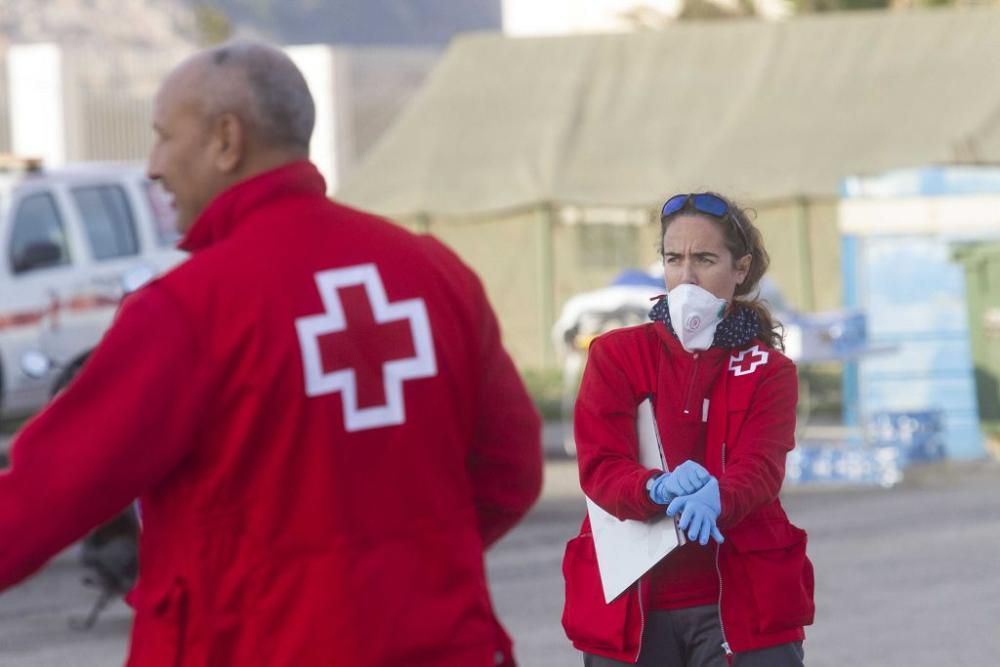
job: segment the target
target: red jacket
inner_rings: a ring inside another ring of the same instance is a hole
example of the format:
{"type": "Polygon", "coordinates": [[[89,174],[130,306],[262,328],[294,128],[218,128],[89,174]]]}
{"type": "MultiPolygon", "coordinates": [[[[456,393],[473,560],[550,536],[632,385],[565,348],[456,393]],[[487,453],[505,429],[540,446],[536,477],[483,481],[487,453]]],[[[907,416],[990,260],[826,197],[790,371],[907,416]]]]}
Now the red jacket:
{"type": "MultiPolygon", "coordinates": [[[[645,469],[637,463],[636,406],[651,395],[669,468],[696,457],[719,480],[722,512],[717,522],[726,540],[719,548],[712,541],[706,549],[717,549],[723,634],[732,651],[741,652],[804,639],[803,626],[813,622],[813,569],[805,554],[806,533],[789,522],[778,499],[787,452],[793,448],[797,381],[793,362],[757,340],[741,349],[712,348],[696,355],[687,353],[662,323],[652,323],[607,333],[593,342],[576,404],[575,433],[582,487],[586,495],[607,511],[623,519],[650,519],[665,510],[648,499],[645,481],[663,471],[645,469]],[[695,452],[684,436],[686,423],[703,418],[703,399],[708,398],[705,452],[695,452]]],[[[636,663],[649,599],[646,576],[609,605],[604,602],[588,520],[584,521],[580,535],[569,542],[563,564],[566,581],[565,631],[579,650],[636,663]]]]}
{"type": "Polygon", "coordinates": [[[212,202],[183,241],[193,256],[181,266],[132,296],[76,381],[15,439],[11,468],[0,474],[0,590],[34,572],[45,560],[141,494],[143,532],[129,666],[140,667],[369,665],[484,666],[512,663],[510,642],[494,617],[484,571],[483,551],[520,520],[540,492],[541,458],[539,418],[501,342],[497,324],[477,277],[440,243],[328,201],[322,178],[311,164],[298,162],[241,183],[212,202]]]}

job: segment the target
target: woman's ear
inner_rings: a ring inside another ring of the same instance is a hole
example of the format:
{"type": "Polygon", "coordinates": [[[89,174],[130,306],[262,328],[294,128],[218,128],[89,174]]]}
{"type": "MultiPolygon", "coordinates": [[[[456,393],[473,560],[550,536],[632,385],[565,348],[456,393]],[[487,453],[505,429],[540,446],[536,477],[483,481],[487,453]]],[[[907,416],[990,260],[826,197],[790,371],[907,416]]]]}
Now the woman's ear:
{"type": "Polygon", "coordinates": [[[752,264],[752,254],[746,254],[737,261],[736,266],[738,276],[737,279],[737,284],[742,285],[746,279],[752,264]]]}

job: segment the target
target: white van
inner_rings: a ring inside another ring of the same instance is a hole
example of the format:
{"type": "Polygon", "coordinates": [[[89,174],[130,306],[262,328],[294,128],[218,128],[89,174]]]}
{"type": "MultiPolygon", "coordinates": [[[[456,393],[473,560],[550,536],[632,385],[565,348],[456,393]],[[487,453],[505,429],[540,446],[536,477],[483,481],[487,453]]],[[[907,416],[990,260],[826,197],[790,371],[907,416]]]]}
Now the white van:
{"type": "Polygon", "coordinates": [[[150,278],[181,262],[186,256],[175,248],[174,212],[160,186],[146,179],[140,166],[124,164],[89,164],[46,170],[35,161],[0,156],[0,419],[25,416],[44,406],[56,387],[78,369],[108,327],[130,282],[150,278]],[[53,363],[41,373],[29,373],[21,368],[25,358],[40,354],[53,363]]]}

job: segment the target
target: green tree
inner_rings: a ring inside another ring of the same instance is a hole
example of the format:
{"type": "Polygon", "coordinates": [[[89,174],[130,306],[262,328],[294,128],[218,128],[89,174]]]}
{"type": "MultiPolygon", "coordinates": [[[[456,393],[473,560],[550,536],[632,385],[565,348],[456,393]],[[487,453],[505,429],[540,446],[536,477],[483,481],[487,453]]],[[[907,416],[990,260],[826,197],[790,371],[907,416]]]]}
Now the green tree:
{"type": "Polygon", "coordinates": [[[219,8],[209,3],[199,3],[194,6],[195,21],[198,34],[198,40],[202,46],[208,46],[221,43],[232,37],[232,25],[227,15],[219,8]]]}

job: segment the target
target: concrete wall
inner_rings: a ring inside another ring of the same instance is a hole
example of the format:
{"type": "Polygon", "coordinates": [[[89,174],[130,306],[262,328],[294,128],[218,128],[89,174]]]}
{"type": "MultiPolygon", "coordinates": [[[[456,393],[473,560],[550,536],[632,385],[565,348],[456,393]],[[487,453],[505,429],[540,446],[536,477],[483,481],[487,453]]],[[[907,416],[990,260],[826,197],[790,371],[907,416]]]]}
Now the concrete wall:
{"type": "MultiPolygon", "coordinates": [[[[188,53],[167,52],[155,55],[123,49],[99,50],[89,47],[64,49],[52,44],[13,45],[0,58],[0,150],[41,157],[51,166],[80,161],[143,161],[154,139],[151,124],[153,98],[163,77],[188,53]]],[[[290,46],[288,53],[304,73],[317,106],[317,120],[311,148],[314,160],[325,175],[331,192],[359,159],[376,142],[419,88],[440,53],[435,49],[337,48],[326,45],[290,46]]]]}

